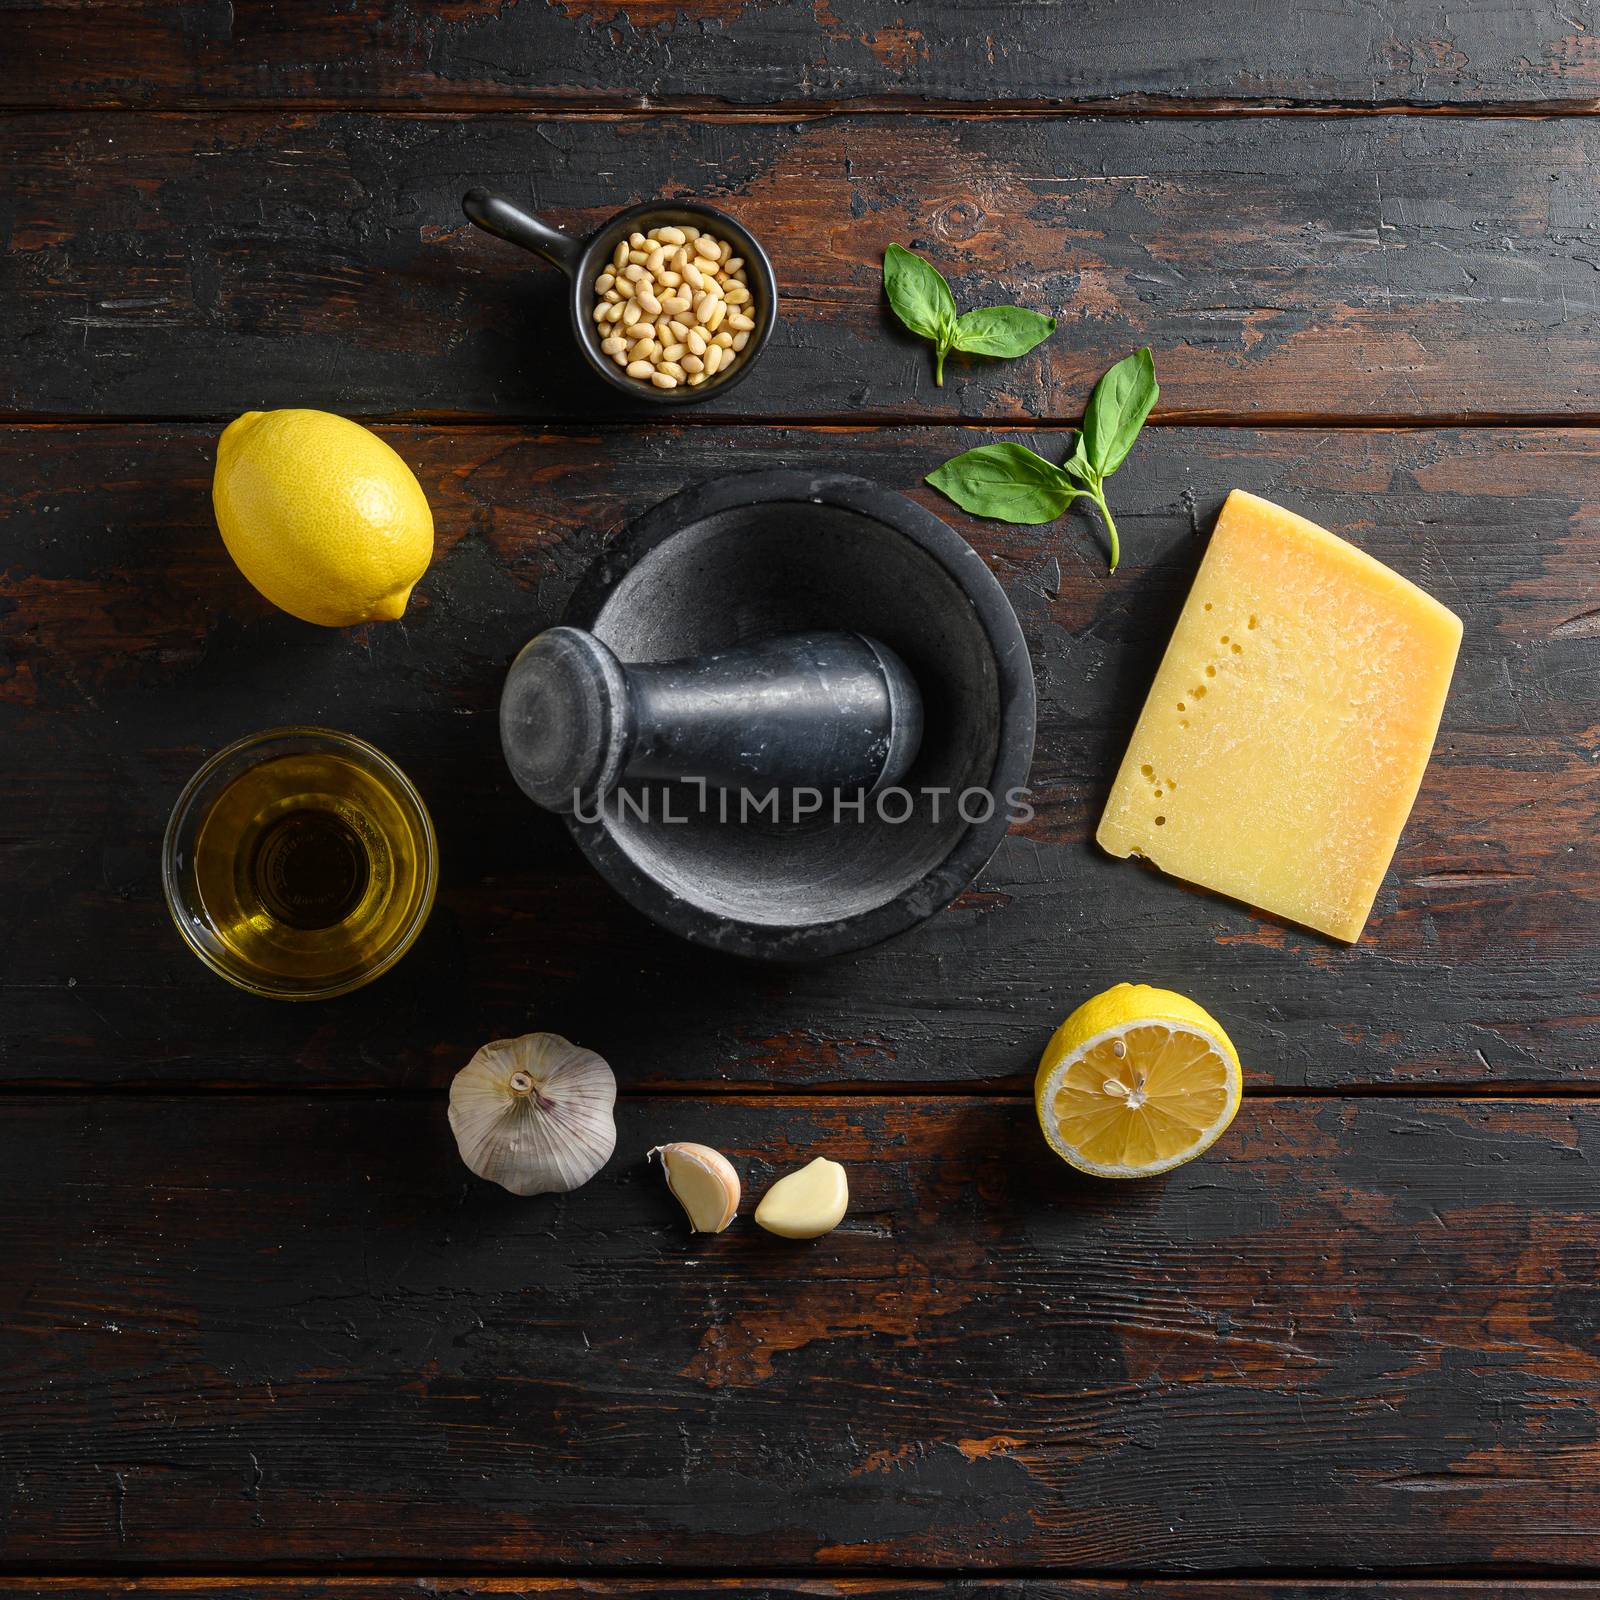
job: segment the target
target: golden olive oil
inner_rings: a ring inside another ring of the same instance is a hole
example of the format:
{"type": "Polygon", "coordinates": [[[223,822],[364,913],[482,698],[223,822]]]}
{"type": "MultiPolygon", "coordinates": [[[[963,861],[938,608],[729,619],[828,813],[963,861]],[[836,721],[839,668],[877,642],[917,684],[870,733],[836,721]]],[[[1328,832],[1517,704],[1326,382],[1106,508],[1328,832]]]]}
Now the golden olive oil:
{"type": "Polygon", "coordinates": [[[430,891],[427,840],[412,809],[399,804],[378,775],[335,753],[311,752],[277,756],[240,773],[221,791],[199,824],[193,854],[195,886],[206,921],[233,963],[268,981],[334,982],[378,963],[413,922],[430,891]]]}

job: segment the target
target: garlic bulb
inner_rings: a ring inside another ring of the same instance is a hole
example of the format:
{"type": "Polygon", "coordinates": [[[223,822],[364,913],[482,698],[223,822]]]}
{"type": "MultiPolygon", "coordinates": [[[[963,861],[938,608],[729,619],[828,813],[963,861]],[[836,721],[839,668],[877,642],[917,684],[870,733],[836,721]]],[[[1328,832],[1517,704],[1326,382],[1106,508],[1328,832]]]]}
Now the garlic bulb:
{"type": "Polygon", "coordinates": [[[617,1090],[614,1074],[604,1059],[554,1033],[531,1033],[515,1039],[495,1041],[482,1047],[451,1082],[449,1117],[462,1159],[473,1172],[519,1195],[572,1191],[604,1167],[616,1144],[613,1110],[617,1090]]]}

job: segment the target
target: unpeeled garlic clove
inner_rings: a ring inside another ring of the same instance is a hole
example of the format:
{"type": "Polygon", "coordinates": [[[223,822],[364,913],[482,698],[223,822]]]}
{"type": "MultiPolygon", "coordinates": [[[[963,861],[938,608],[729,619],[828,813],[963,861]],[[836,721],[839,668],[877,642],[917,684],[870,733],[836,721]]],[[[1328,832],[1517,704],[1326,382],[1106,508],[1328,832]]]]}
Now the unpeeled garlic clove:
{"type": "Polygon", "coordinates": [[[615,1076],[604,1059],[554,1033],[535,1033],[484,1045],[451,1084],[449,1118],[463,1161],[475,1173],[519,1195],[573,1191],[603,1167],[614,1149],[616,1134],[613,1111],[616,1094],[615,1076]]]}
{"type": "Polygon", "coordinates": [[[792,1239],[812,1239],[832,1231],[842,1221],[848,1206],[848,1185],[845,1170],[840,1164],[819,1156],[805,1166],[779,1179],[764,1195],[755,1213],[756,1223],[773,1234],[792,1239]]]}
{"type": "Polygon", "coordinates": [[[680,1142],[653,1148],[649,1154],[660,1159],[670,1191],[683,1207],[694,1232],[719,1233],[727,1228],[736,1214],[741,1194],[740,1180],[734,1168],[718,1151],[703,1144],[680,1142]]]}

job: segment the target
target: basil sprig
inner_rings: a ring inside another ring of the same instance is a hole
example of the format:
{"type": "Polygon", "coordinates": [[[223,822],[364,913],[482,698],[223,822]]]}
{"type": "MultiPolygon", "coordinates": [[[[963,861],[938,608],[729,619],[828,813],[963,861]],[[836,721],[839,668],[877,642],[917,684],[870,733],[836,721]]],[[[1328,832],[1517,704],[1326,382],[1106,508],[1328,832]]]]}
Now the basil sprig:
{"type": "Polygon", "coordinates": [[[1079,497],[1088,497],[1098,507],[1109,537],[1110,570],[1114,572],[1121,558],[1118,531],[1104,494],[1104,481],[1123,464],[1159,395],[1150,350],[1144,347],[1107,370],[1096,385],[1069,458],[1059,468],[1020,444],[1005,441],[976,448],[945,462],[925,480],[971,514],[1029,526],[1055,520],[1079,497]]]}
{"type": "Polygon", "coordinates": [[[944,360],[951,349],[1009,359],[1026,353],[1053,333],[1056,320],[1017,306],[988,307],[958,315],[951,288],[941,273],[927,261],[894,242],[884,250],[883,279],[886,295],[897,317],[910,331],[933,342],[936,348],[936,384],[942,387],[944,360]]]}

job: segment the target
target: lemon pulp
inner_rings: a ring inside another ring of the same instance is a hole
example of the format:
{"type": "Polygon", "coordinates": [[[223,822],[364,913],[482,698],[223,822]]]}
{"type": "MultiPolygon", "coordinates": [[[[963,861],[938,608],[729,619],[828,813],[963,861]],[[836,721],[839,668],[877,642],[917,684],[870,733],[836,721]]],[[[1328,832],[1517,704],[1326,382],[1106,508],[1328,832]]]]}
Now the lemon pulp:
{"type": "Polygon", "coordinates": [[[1058,1155],[1080,1170],[1105,1177],[1137,1177],[1167,1171],[1202,1153],[1220,1136],[1237,1111],[1243,1084],[1238,1058],[1225,1032],[1201,1007],[1172,991],[1122,984],[1086,1003],[1062,1024],[1043,1055],[1035,1085],[1036,1109],[1046,1138],[1058,1155]]]}

